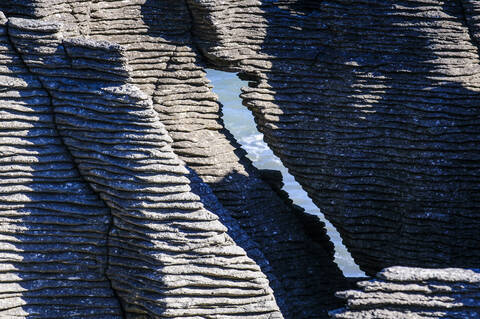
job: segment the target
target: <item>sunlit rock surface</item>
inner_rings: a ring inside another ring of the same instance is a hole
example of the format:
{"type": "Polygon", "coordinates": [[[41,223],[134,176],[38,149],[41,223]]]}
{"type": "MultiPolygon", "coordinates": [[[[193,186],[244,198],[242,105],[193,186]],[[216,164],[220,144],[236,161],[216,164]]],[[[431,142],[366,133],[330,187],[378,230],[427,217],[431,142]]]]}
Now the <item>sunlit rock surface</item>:
{"type": "Polygon", "coordinates": [[[258,266],[228,235],[226,224],[235,230],[236,221],[224,218],[222,224],[216,214],[226,214],[220,204],[209,203],[215,212],[206,209],[195,188],[207,196],[211,193],[205,185],[189,171],[170,147],[172,141],[152,107],[151,99],[129,82],[122,49],[118,45],[79,38],[64,39],[57,23],[11,18],[2,20],[4,73],[11,68],[14,72],[3,79],[2,127],[5,137],[0,148],[5,176],[2,180],[2,250],[6,250],[1,278],[2,317],[52,318],[112,318],[209,317],[282,318],[267,279],[258,266]]]}
{"type": "Polygon", "coordinates": [[[245,105],[254,113],[259,130],[264,134],[266,141],[327,217],[337,228],[356,262],[370,275],[385,267],[396,265],[439,267],[451,266],[474,267],[480,264],[479,214],[480,210],[480,88],[478,42],[478,1],[448,1],[426,0],[404,1],[325,1],[303,0],[294,1],[252,0],[232,1],[188,0],[195,21],[193,31],[197,45],[206,59],[220,68],[238,70],[251,83],[243,91],[242,97],[245,105]]]}
{"type": "Polygon", "coordinates": [[[226,214],[237,220],[243,232],[251,238],[249,246],[239,243],[257,263],[268,277],[279,305],[285,314],[291,314],[294,318],[326,316],[326,310],[339,305],[333,291],[346,288],[346,284],[341,272],[333,261],[333,247],[325,233],[324,224],[315,217],[306,216],[303,211],[293,206],[286,196],[277,192],[262,177],[245,156],[245,152],[223,126],[221,119],[221,106],[212,92],[203,70],[203,63],[192,37],[191,11],[186,2],[178,1],[150,1],[25,1],[20,4],[14,1],[3,4],[5,12],[13,16],[27,16],[46,21],[61,21],[64,34],[87,36],[94,39],[113,41],[124,46],[130,84],[135,84],[141,91],[152,99],[154,110],[171,137],[173,151],[205,182],[209,184],[215,195],[227,210],[226,214]]]}
{"type": "Polygon", "coordinates": [[[343,309],[339,309],[330,313],[332,318],[341,319],[357,319],[361,318],[368,319],[408,319],[412,318],[421,319],[441,318],[456,319],[480,318],[480,269],[460,269],[456,268],[434,269],[399,267],[391,267],[379,272],[374,280],[357,282],[359,290],[351,290],[338,293],[339,297],[346,299],[347,306],[343,309]]]}
{"type": "MultiPolygon", "coordinates": [[[[109,1],[87,0],[4,0],[0,4],[9,21],[1,15],[0,38],[0,119],[0,199],[2,265],[0,314],[5,317],[150,318],[282,318],[318,318],[326,318],[329,310],[342,306],[333,293],[348,287],[333,259],[333,247],[326,236],[323,223],[294,206],[279,189],[275,173],[258,173],[221,121],[221,106],[211,91],[203,69],[207,62],[221,69],[239,71],[250,83],[242,94],[267,142],[339,231],[357,263],[371,275],[389,265],[472,268],[480,264],[479,208],[480,194],[478,7],[475,1],[446,1],[432,0],[392,1],[155,0],[109,1]]],[[[427,289],[402,304],[404,290],[392,296],[380,291],[362,301],[365,292],[344,292],[348,309],[332,314],[341,318],[373,318],[414,314],[418,317],[474,318],[479,302],[464,283],[466,270],[458,270],[455,286],[463,301],[430,295],[427,289]],[[445,312],[453,307],[461,312],[445,312]]],[[[410,273],[404,268],[389,268],[383,274],[392,292],[403,279],[388,275],[392,269],[410,273]]],[[[408,275],[406,281],[445,281],[443,273],[434,273],[432,279],[408,275]]]]}

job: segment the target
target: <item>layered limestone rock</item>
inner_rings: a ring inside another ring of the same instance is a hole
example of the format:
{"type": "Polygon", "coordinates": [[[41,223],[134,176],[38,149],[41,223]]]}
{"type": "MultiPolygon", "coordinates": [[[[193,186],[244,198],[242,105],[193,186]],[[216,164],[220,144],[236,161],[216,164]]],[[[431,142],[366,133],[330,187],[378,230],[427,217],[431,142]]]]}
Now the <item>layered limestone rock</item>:
{"type": "Polygon", "coordinates": [[[461,8],[463,12],[465,20],[469,30],[470,36],[478,48],[480,44],[480,2],[473,0],[461,0],[460,2],[461,8]]]}
{"type": "Polygon", "coordinates": [[[205,57],[220,68],[243,71],[243,78],[251,80],[249,87],[243,89],[243,101],[254,113],[259,130],[264,133],[266,141],[342,235],[344,242],[361,268],[372,274],[387,266],[404,265],[427,267],[474,267],[480,263],[479,209],[480,205],[480,122],[479,113],[480,97],[479,56],[476,41],[478,34],[478,5],[476,1],[448,1],[426,0],[404,1],[302,1],[244,0],[240,1],[188,0],[195,21],[193,31],[196,42],[205,57]]]}
{"type": "Polygon", "coordinates": [[[153,97],[154,108],[173,140],[173,149],[205,182],[209,183],[217,197],[254,241],[258,243],[279,283],[274,289],[285,314],[295,318],[326,316],[325,309],[331,308],[337,303],[331,292],[343,284],[341,273],[333,262],[333,248],[324,233],[322,222],[315,222],[319,231],[308,234],[302,218],[303,214],[282,199],[265,183],[246,157],[244,152],[225,128],[221,119],[221,106],[211,91],[203,69],[203,65],[192,41],[191,34],[190,12],[184,1],[140,1],[126,5],[119,1],[100,2],[92,4],[91,15],[91,37],[111,40],[121,44],[125,47],[133,81],[147,94],[153,97]]]}
{"type": "MultiPolygon", "coordinates": [[[[2,18],[2,57],[5,87],[2,91],[2,143],[0,147],[3,165],[2,174],[2,250],[6,250],[2,274],[2,317],[54,318],[173,318],[282,318],[267,279],[258,266],[231,238],[215,213],[226,214],[207,186],[188,170],[171,148],[172,141],[153,108],[150,98],[129,82],[122,49],[118,45],[79,38],[65,40],[57,23],[11,18],[7,20],[2,18]],[[209,208],[216,208],[215,212],[208,210],[196,192],[205,196],[209,208]]],[[[228,215],[221,220],[232,229],[240,228],[228,215]]]]}
{"type": "Polygon", "coordinates": [[[369,319],[421,319],[442,318],[455,319],[480,318],[480,269],[460,269],[456,268],[434,269],[399,267],[391,267],[380,272],[375,279],[368,281],[362,281],[358,283],[360,290],[352,290],[338,293],[339,297],[346,299],[347,303],[346,308],[330,312],[331,318],[344,319],[356,319],[360,318],[369,319]]]}
{"type": "Polygon", "coordinates": [[[269,278],[277,300],[284,314],[293,318],[314,317],[327,317],[326,310],[339,306],[333,292],[345,288],[344,279],[339,269],[333,262],[333,247],[325,233],[324,225],[316,218],[305,214],[266,182],[246,157],[244,152],[223,125],[221,118],[221,106],[212,92],[203,70],[203,64],[194,44],[191,34],[191,13],[186,2],[169,0],[109,1],[88,1],[70,0],[38,1],[23,1],[21,6],[11,1],[3,5],[11,16],[27,16],[46,21],[61,21],[66,35],[85,35],[95,39],[113,41],[124,46],[131,82],[152,98],[154,110],[173,140],[172,149],[204,182],[209,184],[220,201],[228,211],[225,216],[231,216],[237,220],[243,232],[251,238],[248,245],[244,245],[234,238],[262,268],[269,278]]]}
{"type": "MultiPolygon", "coordinates": [[[[221,69],[241,71],[241,76],[251,81],[242,96],[271,147],[338,229],[357,262],[370,274],[391,265],[472,267],[480,263],[479,209],[480,151],[477,3],[469,0],[356,1],[272,0],[132,0],[4,0],[0,5],[9,17],[30,17],[36,20],[11,19],[8,28],[3,17],[0,31],[1,111],[0,144],[0,219],[5,271],[0,272],[0,283],[5,286],[0,314],[9,317],[148,318],[281,318],[271,287],[286,318],[327,318],[327,310],[340,305],[332,294],[346,285],[333,260],[333,249],[322,223],[295,208],[278,188],[276,174],[258,172],[222,124],[220,106],[202,69],[206,60],[221,69]],[[81,35],[118,44],[72,37],[81,35]]],[[[364,291],[339,294],[348,300],[348,308],[331,314],[340,318],[437,318],[477,318],[476,282],[464,282],[472,271],[389,268],[374,281],[360,284],[364,291]]]]}
{"type": "Polygon", "coordinates": [[[0,9],[8,16],[25,17],[48,21],[55,21],[62,24],[62,31],[65,36],[87,35],[90,31],[89,28],[91,0],[3,0],[0,5],[0,9]]]}
{"type": "Polygon", "coordinates": [[[82,178],[55,128],[53,111],[50,97],[37,77],[31,74],[11,44],[5,16],[0,11],[0,216],[0,245],[1,249],[0,282],[0,318],[122,318],[120,305],[106,276],[107,260],[107,233],[110,223],[109,210],[96,194],[82,178]]]}

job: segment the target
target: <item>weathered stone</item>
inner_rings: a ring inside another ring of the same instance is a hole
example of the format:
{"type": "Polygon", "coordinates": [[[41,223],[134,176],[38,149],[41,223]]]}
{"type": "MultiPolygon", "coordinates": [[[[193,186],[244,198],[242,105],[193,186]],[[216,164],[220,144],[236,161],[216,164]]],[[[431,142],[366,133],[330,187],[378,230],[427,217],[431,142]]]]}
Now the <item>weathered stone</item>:
{"type": "MultiPolygon", "coordinates": [[[[208,183],[229,214],[239,222],[242,229],[256,243],[246,251],[262,268],[263,272],[267,274],[279,305],[286,316],[294,318],[311,317],[327,317],[326,310],[340,306],[334,295],[335,291],[346,288],[346,284],[340,271],[333,261],[333,246],[326,235],[324,225],[318,218],[307,215],[261,178],[260,174],[245,156],[245,152],[224,127],[220,115],[221,107],[211,90],[192,36],[191,13],[186,2],[169,0],[155,1],[148,0],[132,1],[64,1],[54,0],[48,5],[43,1],[32,1],[29,15],[11,5],[7,12],[15,16],[33,16],[44,21],[62,20],[64,34],[88,36],[93,39],[113,41],[122,45],[127,59],[130,81],[152,98],[153,107],[173,140],[173,150],[204,182],[208,183]],[[75,17],[73,7],[88,7],[81,19],[75,17]],[[80,29],[81,21],[86,21],[88,28],[80,29]],[[48,6],[56,9],[49,13],[48,6]]],[[[93,59],[73,53],[82,63],[74,63],[72,74],[47,67],[56,63],[49,63],[32,70],[43,76],[63,76],[51,94],[55,97],[70,100],[69,93],[60,88],[75,87],[79,92],[86,89],[86,83],[79,81],[79,77],[100,79],[109,67],[115,76],[128,75],[121,73],[123,66],[119,68],[107,60],[103,64],[93,59]],[[77,67],[90,68],[90,72],[78,75],[77,67]],[[68,80],[76,72],[78,77],[68,80]]],[[[122,121],[123,128],[129,132],[135,128],[122,121]]],[[[36,66],[35,55],[27,61],[36,66]]],[[[85,113],[84,118],[92,117],[94,113],[85,113]]],[[[102,128],[96,123],[87,123],[93,127],[102,128]]],[[[61,56],[56,55],[57,63],[61,63],[61,56]]]]}
{"type": "Polygon", "coordinates": [[[250,81],[249,86],[243,89],[243,102],[254,114],[259,130],[264,133],[266,141],[333,224],[338,227],[344,242],[361,268],[371,275],[385,267],[396,265],[427,267],[474,267],[480,264],[479,208],[480,162],[479,88],[478,21],[479,6],[476,1],[439,1],[435,0],[385,1],[244,0],[240,1],[188,0],[194,23],[194,38],[202,53],[209,61],[220,68],[240,71],[242,77],[250,81]]]}
{"type": "MultiPolygon", "coordinates": [[[[11,133],[0,142],[0,153],[5,165],[5,178],[17,178],[9,183],[4,179],[0,186],[0,231],[9,237],[2,237],[2,272],[6,277],[0,276],[0,311],[3,316],[28,317],[132,318],[155,317],[221,317],[282,318],[267,279],[258,266],[227,234],[228,229],[221,223],[216,213],[207,209],[194,191],[199,188],[209,199],[209,206],[225,216],[225,211],[206,185],[192,173],[171,149],[172,141],[153,108],[150,97],[129,82],[129,76],[107,80],[112,69],[118,69],[120,75],[128,75],[122,50],[117,45],[80,39],[64,41],[59,27],[53,29],[52,24],[10,17],[8,24],[8,42],[2,43],[21,62],[14,73],[1,83],[5,88],[28,92],[30,82],[33,90],[43,92],[45,105],[27,104],[19,97],[19,108],[8,95],[1,119],[12,124],[1,128],[11,133]],[[51,55],[64,62],[61,76],[42,71],[55,69],[56,62],[51,55]],[[24,128],[39,132],[32,137],[24,134],[24,128]],[[44,33],[56,34],[47,42],[44,33]],[[27,50],[30,46],[36,49],[34,56],[27,50]],[[111,70],[103,70],[102,65],[111,65],[111,70]],[[90,77],[91,71],[104,76],[90,77]],[[92,61],[77,60],[78,55],[92,61]],[[27,38],[21,33],[33,31],[27,38]],[[48,280],[44,288],[41,284],[42,280],[48,280]]],[[[239,228],[236,221],[228,217],[221,220],[233,230],[239,228]]],[[[243,235],[242,243],[247,245],[252,241],[243,235]]]]}
{"type": "MultiPolygon", "coordinates": [[[[0,97],[0,207],[1,268],[0,273],[0,318],[45,318],[49,317],[94,318],[122,318],[120,304],[115,296],[105,272],[107,265],[107,235],[110,215],[108,209],[80,175],[55,128],[52,104],[48,94],[37,77],[32,75],[10,42],[5,16],[0,12],[0,50],[1,54],[0,97]]],[[[24,24],[23,30],[35,29],[35,23],[29,22],[24,24]]]]}
{"type": "Polygon", "coordinates": [[[451,319],[470,318],[480,318],[480,290],[479,279],[480,271],[476,269],[459,269],[455,268],[441,269],[434,269],[399,267],[393,267],[382,270],[373,280],[359,282],[360,291],[352,290],[338,293],[337,296],[346,299],[347,307],[330,312],[331,318],[346,319],[366,319],[381,318],[385,319],[410,318],[418,319],[435,318],[447,318],[451,319]]]}
{"type": "MultiPolygon", "coordinates": [[[[325,318],[329,309],[340,305],[332,293],[347,284],[333,261],[333,249],[321,222],[294,206],[282,190],[278,173],[257,172],[221,121],[221,108],[202,69],[206,61],[224,70],[236,70],[251,83],[243,91],[244,102],[252,111],[268,143],[331,221],[339,228],[345,243],[361,267],[371,274],[389,265],[475,268],[480,262],[479,210],[478,49],[478,4],[469,0],[359,1],[261,0],[159,0],[111,1],[89,0],[4,0],[0,5],[10,19],[0,14],[0,118],[0,239],[3,247],[0,283],[1,316],[27,317],[116,317],[123,315],[132,318],[171,317],[210,318],[249,317],[262,318],[280,317],[271,289],[286,318],[325,318]]],[[[477,271],[388,268],[374,281],[359,283],[363,291],[338,294],[347,299],[347,309],[331,313],[338,318],[478,318],[477,271]]]]}

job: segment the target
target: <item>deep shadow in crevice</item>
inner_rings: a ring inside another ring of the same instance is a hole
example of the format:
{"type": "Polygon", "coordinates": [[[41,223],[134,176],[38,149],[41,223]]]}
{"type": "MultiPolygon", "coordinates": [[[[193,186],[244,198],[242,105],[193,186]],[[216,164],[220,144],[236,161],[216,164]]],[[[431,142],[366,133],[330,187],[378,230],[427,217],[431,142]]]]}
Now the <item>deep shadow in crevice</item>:
{"type": "MultiPolygon", "coordinates": [[[[187,8],[184,2],[169,3],[168,12],[163,10],[166,2],[146,1],[142,8],[143,21],[148,25],[148,35],[159,41],[178,46],[178,51],[172,51],[166,66],[162,70],[162,77],[158,77],[157,85],[153,91],[155,108],[174,141],[173,146],[174,150],[200,178],[210,186],[219,200],[258,246],[270,264],[274,276],[278,279],[286,293],[285,298],[280,291],[276,294],[277,302],[288,305],[282,309],[286,317],[297,318],[312,316],[326,317],[326,308],[339,306],[338,300],[333,296],[335,291],[348,284],[333,261],[333,247],[326,236],[312,238],[306,231],[302,219],[298,217],[298,209],[283,200],[262,177],[247,158],[246,153],[226,129],[220,116],[221,108],[210,90],[192,98],[188,91],[172,103],[171,97],[162,95],[164,91],[184,92],[182,85],[175,86],[168,83],[165,79],[177,77],[182,68],[194,69],[204,66],[190,32],[190,25],[185,23],[185,27],[169,29],[169,19],[177,19],[180,15],[188,22],[192,8],[187,8]],[[171,115],[196,105],[195,111],[203,113],[211,112],[212,120],[208,125],[203,125],[202,119],[196,119],[197,123],[191,123],[188,119],[171,115]],[[182,52],[191,52],[197,57],[191,60],[194,65],[188,67],[180,59],[182,52]],[[183,146],[188,142],[192,142],[192,147],[183,146]],[[189,106],[187,99],[193,100],[189,106]],[[212,101],[217,105],[212,107],[212,101]],[[191,127],[194,132],[189,133],[191,127]]],[[[324,224],[318,221],[319,231],[324,229],[324,224]]],[[[204,73],[196,81],[206,81],[204,73]]],[[[193,84],[190,90],[197,91],[197,84],[193,84]]],[[[260,266],[265,262],[256,259],[260,266]]],[[[188,79],[189,83],[193,83],[193,79],[188,79]]]]}
{"type": "Polygon", "coordinates": [[[261,179],[265,181],[285,203],[286,205],[294,208],[296,203],[299,207],[297,217],[304,224],[309,237],[314,238],[323,245],[325,250],[333,252],[332,243],[335,247],[335,261],[346,277],[363,277],[363,273],[354,262],[347,250],[342,244],[340,236],[331,224],[324,226],[318,222],[317,216],[325,222],[323,215],[313,203],[306,193],[288,172],[281,162],[271,151],[267,144],[263,142],[263,135],[258,132],[253,116],[247,108],[241,105],[240,93],[241,87],[247,83],[240,81],[234,73],[225,72],[207,69],[207,76],[214,86],[213,91],[219,96],[219,100],[223,104],[221,114],[226,127],[235,137],[247,152],[248,157],[259,170],[261,179]],[[304,214],[304,209],[309,214],[304,214]],[[325,233],[326,228],[329,237],[325,233]]]}
{"type": "MultiPolygon", "coordinates": [[[[260,69],[261,77],[243,94],[244,102],[254,113],[260,131],[265,134],[267,142],[330,220],[339,230],[354,258],[367,273],[372,274],[385,267],[395,265],[430,267],[474,267],[479,264],[478,222],[480,168],[478,164],[479,116],[480,93],[477,89],[478,52],[464,32],[456,33],[456,28],[465,28],[462,12],[457,2],[450,2],[438,7],[437,19],[422,13],[423,4],[410,2],[401,9],[379,2],[340,3],[335,6],[329,1],[318,2],[315,8],[300,1],[286,8],[265,0],[262,4],[267,27],[260,54],[272,56],[270,69],[260,69]],[[290,45],[295,45],[295,51],[279,46],[283,34],[288,34],[290,45]],[[450,33],[457,40],[443,41],[442,34],[450,33]],[[273,97],[275,106],[264,104],[273,97]],[[417,14],[417,18],[407,17],[408,12],[417,14]],[[273,107],[278,111],[271,117],[273,107]]],[[[246,68],[253,67],[245,59],[246,68]]]]}

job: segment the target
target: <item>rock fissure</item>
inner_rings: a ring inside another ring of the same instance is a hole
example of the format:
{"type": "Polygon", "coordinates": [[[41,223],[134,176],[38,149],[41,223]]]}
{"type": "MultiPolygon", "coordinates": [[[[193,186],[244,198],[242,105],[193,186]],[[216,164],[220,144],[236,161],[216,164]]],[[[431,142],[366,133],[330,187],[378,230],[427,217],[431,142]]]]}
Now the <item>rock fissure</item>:
{"type": "Polygon", "coordinates": [[[255,115],[257,126],[274,152],[290,170],[332,224],[340,230],[346,246],[362,269],[372,276],[382,268],[396,264],[438,267],[442,265],[472,267],[478,263],[477,245],[463,239],[467,236],[474,241],[478,234],[464,216],[477,216],[478,190],[474,181],[480,178],[472,160],[479,156],[474,141],[480,133],[473,127],[478,120],[476,108],[464,108],[465,104],[478,105],[478,47],[472,43],[478,34],[479,6],[477,1],[463,1],[468,28],[459,12],[458,2],[426,1],[413,1],[409,4],[380,1],[355,2],[348,4],[342,1],[253,1],[229,2],[210,0],[192,1],[197,42],[211,63],[239,68],[247,75],[255,75],[259,80],[242,89],[243,101],[255,115]],[[452,149],[462,149],[460,156],[452,149]],[[436,242],[426,240],[426,233],[436,242]]]}
{"type": "MultiPolygon", "coordinates": [[[[234,70],[255,81],[242,90],[243,103],[254,113],[260,133],[339,231],[356,261],[370,274],[390,265],[429,267],[471,267],[479,265],[479,116],[479,70],[480,4],[471,0],[451,2],[436,0],[389,1],[239,0],[141,0],[137,1],[57,0],[4,0],[0,4],[10,15],[29,16],[30,20],[13,19],[0,25],[0,213],[0,238],[4,252],[0,282],[3,291],[1,317],[137,318],[185,317],[194,318],[282,318],[278,304],[287,318],[327,318],[327,310],[340,305],[333,295],[346,282],[332,261],[331,248],[322,236],[323,225],[295,211],[245,157],[244,151],[225,129],[220,116],[221,108],[205,77],[203,66],[210,63],[223,70],[234,70]],[[58,34],[58,25],[49,19],[65,22],[65,34],[58,34]],[[68,35],[86,35],[89,39],[61,38],[68,35]],[[97,40],[117,41],[121,46],[97,40]]],[[[337,294],[346,300],[347,308],[331,313],[336,318],[397,318],[478,317],[476,271],[463,269],[431,270],[423,268],[387,268],[370,282],[359,282],[360,290],[337,294]]]]}

